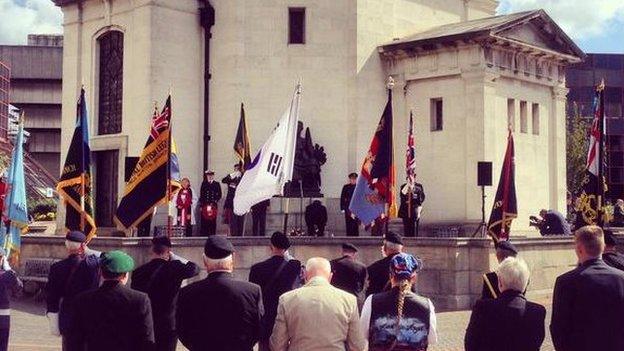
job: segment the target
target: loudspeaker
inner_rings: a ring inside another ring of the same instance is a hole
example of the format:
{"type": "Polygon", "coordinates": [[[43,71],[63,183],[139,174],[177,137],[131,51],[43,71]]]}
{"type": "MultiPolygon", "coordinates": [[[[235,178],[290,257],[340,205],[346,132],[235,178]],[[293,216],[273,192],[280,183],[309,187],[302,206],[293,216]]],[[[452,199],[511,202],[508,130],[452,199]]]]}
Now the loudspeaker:
{"type": "Polygon", "coordinates": [[[128,182],[137,163],[139,159],[139,157],[126,157],[125,159],[124,178],[125,182],[128,182]]]}
{"type": "Polygon", "coordinates": [[[478,186],[491,186],[492,184],[492,162],[478,162],[478,186]]]}

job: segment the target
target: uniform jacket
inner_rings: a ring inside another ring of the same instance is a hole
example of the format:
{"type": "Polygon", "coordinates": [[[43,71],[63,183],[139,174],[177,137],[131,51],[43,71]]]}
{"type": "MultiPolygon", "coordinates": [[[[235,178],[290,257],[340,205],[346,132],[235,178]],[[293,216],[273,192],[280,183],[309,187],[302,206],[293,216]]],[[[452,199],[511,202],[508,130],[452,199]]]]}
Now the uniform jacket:
{"type": "Polygon", "coordinates": [[[423,186],[419,183],[415,183],[415,187],[412,193],[412,201],[411,206],[408,206],[408,194],[406,190],[404,195],[403,188],[408,185],[403,184],[399,193],[400,197],[400,205],[398,215],[401,218],[408,218],[408,208],[411,207],[411,218],[416,219],[416,208],[420,206],[424,203],[425,199],[425,195],[423,186]]]}
{"type": "Polygon", "coordinates": [[[353,295],[331,286],[329,282],[319,277],[315,277],[304,286],[284,294],[280,297],[278,311],[270,343],[272,351],[282,351],[289,350],[304,351],[321,350],[325,351],[340,350],[360,351],[365,349],[366,342],[360,330],[358,309],[356,299],[353,295]]]}
{"type": "Polygon", "coordinates": [[[355,189],[355,185],[353,184],[348,184],[344,185],[341,192],[340,207],[341,211],[343,211],[348,212],[351,199],[353,195],[355,189]]]}
{"type": "Polygon", "coordinates": [[[279,297],[284,293],[302,286],[301,275],[301,262],[297,260],[290,260],[286,261],[283,256],[272,256],[271,258],[253,265],[250,270],[249,281],[260,286],[262,290],[263,303],[265,312],[262,323],[261,339],[266,341],[270,337],[276,317],[279,297]],[[283,268],[276,279],[272,280],[281,264],[285,264],[283,268]]]}
{"type": "Polygon", "coordinates": [[[624,271],[624,255],[618,252],[609,252],[603,254],[603,259],[606,264],[610,266],[618,269],[624,271]]]}
{"type": "Polygon", "coordinates": [[[207,204],[211,204],[216,205],[222,196],[222,192],[220,184],[216,181],[209,182],[206,180],[204,180],[201,185],[199,202],[202,206],[207,204]]]}
{"type": "Polygon", "coordinates": [[[204,279],[189,285],[181,289],[178,299],[178,307],[176,316],[178,336],[183,345],[192,351],[216,350],[241,351],[251,351],[259,338],[261,319],[264,313],[261,290],[258,285],[234,279],[231,273],[223,272],[212,272],[204,279]]]}
{"type": "Polygon", "coordinates": [[[490,272],[483,275],[483,283],[481,299],[494,299],[500,296],[500,292],[498,284],[498,277],[496,272],[490,272]]]}
{"type": "Polygon", "coordinates": [[[624,350],[624,272],[618,270],[609,266],[601,259],[593,259],[585,262],[575,269],[558,277],[555,284],[553,298],[553,308],[550,329],[554,346],[557,351],[624,350]]]}
{"type": "Polygon", "coordinates": [[[148,296],[144,293],[130,289],[118,282],[109,280],[104,282],[100,288],[82,293],[75,299],[74,320],[70,333],[72,342],[75,347],[71,350],[106,351],[135,351],[152,350],[154,346],[154,337],[151,308],[148,296]]]}
{"type": "Polygon", "coordinates": [[[61,334],[65,334],[65,331],[71,326],[71,311],[73,307],[73,300],[79,293],[97,288],[99,284],[99,258],[93,255],[81,256],[74,254],[66,258],[55,263],[51,266],[46,287],[47,312],[55,313],[59,313],[59,327],[61,334]]]}
{"type": "Polygon", "coordinates": [[[227,193],[224,205],[224,208],[231,209],[233,208],[233,202],[236,190],[237,187],[242,177],[242,175],[238,172],[233,172],[222,179],[222,183],[226,184],[228,187],[227,193]]]}
{"type": "Polygon", "coordinates": [[[154,328],[156,332],[170,332],[175,330],[175,310],[177,297],[182,281],[197,275],[199,272],[199,267],[191,261],[185,264],[177,260],[165,260],[156,258],[134,270],[132,274],[132,289],[147,293],[150,299],[154,324],[154,328]]]}
{"type": "Polygon", "coordinates": [[[336,287],[352,294],[357,298],[359,307],[363,304],[364,300],[363,291],[367,275],[367,269],[364,264],[347,256],[342,257],[331,261],[331,265],[333,274],[331,284],[336,287]]]}
{"type": "Polygon", "coordinates": [[[530,302],[519,292],[511,290],[506,290],[496,299],[481,299],[475,304],[465,336],[465,351],[539,351],[545,336],[544,322],[546,314],[545,308],[538,304],[530,302]]]}

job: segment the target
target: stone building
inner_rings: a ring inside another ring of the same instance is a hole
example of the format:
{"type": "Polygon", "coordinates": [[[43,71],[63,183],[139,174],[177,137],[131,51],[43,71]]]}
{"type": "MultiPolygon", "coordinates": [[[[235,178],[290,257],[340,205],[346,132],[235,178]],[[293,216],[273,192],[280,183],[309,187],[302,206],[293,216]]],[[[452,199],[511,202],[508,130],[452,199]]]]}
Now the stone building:
{"type": "MultiPolygon", "coordinates": [[[[528,230],[528,214],[547,207],[565,212],[565,65],[579,61],[585,56],[542,10],[495,17],[496,0],[266,0],[167,0],[147,1],[125,0],[53,0],[64,12],[62,152],[66,154],[75,119],[75,102],[82,84],[87,90],[95,165],[95,196],[97,219],[101,226],[110,226],[112,214],[122,194],[127,157],[138,156],[146,139],[154,100],[162,103],[171,89],[173,100],[173,123],[182,172],[198,190],[204,168],[214,169],[220,177],[230,171],[235,159],[232,147],[240,103],[244,101],[252,146],[259,147],[271,131],[288,101],[298,78],[303,84],[301,119],[311,130],[314,141],[324,146],[329,159],[322,170],[324,200],[331,215],[329,230],[340,234],[344,229],[338,207],[339,193],[348,173],[358,170],[385,103],[385,78],[390,74],[395,78],[395,156],[399,185],[403,177],[406,124],[410,109],[415,112],[418,177],[428,194],[422,223],[429,227],[456,225],[466,231],[480,220],[480,192],[476,184],[476,161],[493,161],[495,184],[503,157],[508,120],[516,131],[516,177],[520,215],[513,228],[518,231],[528,230]]],[[[490,208],[495,187],[489,187],[486,208],[490,208]]],[[[279,200],[273,199],[272,213],[280,212],[279,200]]]]}
{"type": "Polygon", "coordinates": [[[592,107],[595,88],[604,78],[605,82],[605,101],[606,131],[607,135],[606,146],[607,181],[609,186],[607,197],[612,201],[624,197],[624,115],[623,111],[624,101],[624,54],[606,54],[590,53],[584,62],[571,66],[568,70],[566,76],[566,85],[570,91],[568,95],[568,116],[574,115],[573,103],[577,104],[581,117],[593,118],[593,112],[592,107]]]}
{"type": "MultiPolygon", "coordinates": [[[[0,45],[0,61],[4,62],[10,69],[11,73],[10,103],[26,113],[25,128],[31,134],[26,149],[30,154],[49,174],[52,178],[57,179],[60,173],[61,123],[62,54],[63,50],[62,45],[63,39],[61,35],[32,35],[28,35],[28,45],[0,45]]],[[[7,120],[0,119],[0,122],[6,133],[7,120]]]]}

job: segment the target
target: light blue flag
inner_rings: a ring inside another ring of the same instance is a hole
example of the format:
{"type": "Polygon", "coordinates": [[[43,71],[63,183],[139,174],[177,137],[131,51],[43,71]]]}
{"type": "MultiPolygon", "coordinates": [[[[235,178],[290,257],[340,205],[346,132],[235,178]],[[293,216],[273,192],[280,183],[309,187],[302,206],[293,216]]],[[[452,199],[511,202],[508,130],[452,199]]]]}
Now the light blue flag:
{"type": "Polygon", "coordinates": [[[19,123],[19,127],[15,143],[12,154],[11,164],[7,175],[9,188],[9,193],[5,200],[6,217],[10,222],[10,226],[3,239],[3,246],[7,252],[7,257],[12,253],[16,255],[19,254],[21,239],[21,234],[27,230],[28,222],[28,215],[24,171],[23,154],[24,113],[22,113],[19,123]]]}

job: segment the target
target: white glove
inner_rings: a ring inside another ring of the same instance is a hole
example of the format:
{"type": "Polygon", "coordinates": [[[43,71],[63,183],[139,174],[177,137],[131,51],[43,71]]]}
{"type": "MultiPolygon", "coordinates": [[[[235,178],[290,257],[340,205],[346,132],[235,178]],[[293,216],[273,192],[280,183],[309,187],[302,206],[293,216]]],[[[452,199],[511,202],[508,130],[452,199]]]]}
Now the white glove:
{"type": "Polygon", "coordinates": [[[184,264],[188,263],[190,261],[180,256],[176,255],[172,252],[170,252],[170,259],[173,260],[177,260],[184,264]]]}
{"type": "Polygon", "coordinates": [[[12,270],[12,269],[8,261],[8,259],[6,256],[3,260],[2,264],[2,268],[4,271],[8,271],[12,270]]]}
{"type": "Polygon", "coordinates": [[[97,257],[100,257],[102,253],[103,252],[92,249],[88,248],[90,247],[85,246],[85,250],[84,251],[85,255],[93,255],[97,257]]]}
{"type": "Polygon", "coordinates": [[[58,313],[54,313],[48,312],[47,314],[46,312],[46,317],[48,320],[50,333],[55,336],[60,336],[59,321],[59,317],[58,313]]]}

